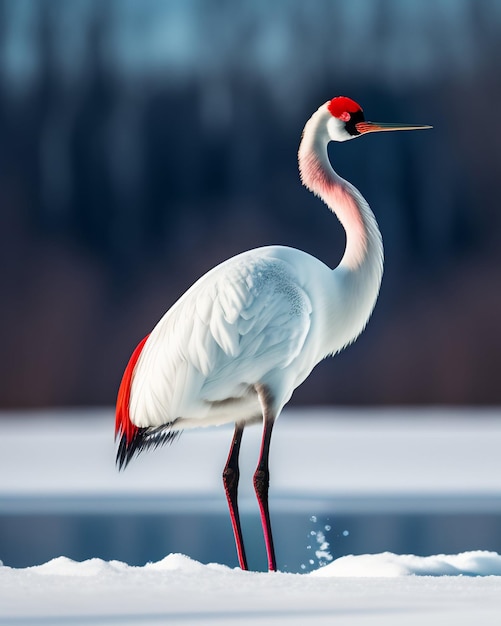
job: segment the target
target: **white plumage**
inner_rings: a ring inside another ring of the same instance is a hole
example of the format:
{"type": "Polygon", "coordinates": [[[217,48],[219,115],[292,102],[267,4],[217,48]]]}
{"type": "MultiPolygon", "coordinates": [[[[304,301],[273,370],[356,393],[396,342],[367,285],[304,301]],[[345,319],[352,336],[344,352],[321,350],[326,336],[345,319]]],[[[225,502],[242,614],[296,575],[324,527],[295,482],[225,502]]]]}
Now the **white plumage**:
{"type": "Polygon", "coordinates": [[[132,357],[123,379],[117,404],[117,432],[121,438],[117,461],[125,466],[135,453],[173,438],[181,429],[235,422],[235,435],[225,471],[224,479],[241,568],[247,568],[237,505],[238,453],[244,424],[253,421],[264,421],[263,444],[254,480],[261,511],[270,569],[276,568],[267,503],[269,443],[273,424],[296,387],[302,383],[317,363],[328,355],[334,354],[356,339],[367,323],[377,299],[383,271],[383,251],[380,233],[370,208],[357,190],[334,172],[329,163],[327,148],[329,141],[344,141],[368,132],[417,128],[365,122],[360,106],[348,98],[337,97],[321,106],[306,124],[299,151],[299,167],[303,184],[320,197],[337,216],[345,228],[347,239],[345,253],[338,267],[333,270],[306,252],[282,246],[270,246],[245,252],[224,262],[199,279],[164,316],[132,357]]]}
{"type": "MultiPolygon", "coordinates": [[[[244,253],[219,266],[199,280],[166,314],[152,332],[137,363],[131,390],[130,413],[131,421],[139,427],[156,426],[177,420],[176,427],[184,428],[256,418],[261,414],[254,384],[278,385],[274,380],[277,370],[298,385],[296,361],[313,338],[311,332],[311,301],[293,265],[281,257],[289,257],[296,251],[271,247],[244,253]]],[[[281,395],[289,395],[293,388],[283,388],[281,395]]]]}

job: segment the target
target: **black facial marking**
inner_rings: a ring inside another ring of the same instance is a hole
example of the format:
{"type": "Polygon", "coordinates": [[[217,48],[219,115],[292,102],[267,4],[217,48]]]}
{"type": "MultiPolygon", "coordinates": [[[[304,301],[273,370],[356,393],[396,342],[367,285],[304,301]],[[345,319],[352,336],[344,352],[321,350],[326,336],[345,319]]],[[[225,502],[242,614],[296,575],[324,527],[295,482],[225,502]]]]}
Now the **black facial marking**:
{"type": "Polygon", "coordinates": [[[357,129],[356,126],[357,123],[365,121],[365,118],[362,109],[355,112],[350,112],[351,118],[346,122],[345,126],[346,130],[349,134],[353,136],[357,136],[361,134],[357,129]]]}

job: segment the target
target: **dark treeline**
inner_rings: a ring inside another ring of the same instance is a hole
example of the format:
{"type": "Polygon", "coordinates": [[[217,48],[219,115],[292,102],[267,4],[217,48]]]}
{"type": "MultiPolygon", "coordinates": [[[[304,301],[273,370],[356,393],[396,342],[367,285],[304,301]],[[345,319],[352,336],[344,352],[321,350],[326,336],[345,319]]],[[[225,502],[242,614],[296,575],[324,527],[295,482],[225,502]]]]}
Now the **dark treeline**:
{"type": "Polygon", "coordinates": [[[334,267],[342,253],[345,235],[322,204],[300,187],[295,156],[303,125],[316,106],[341,92],[361,102],[369,119],[434,124],[433,132],[372,136],[331,149],[333,166],[360,189],[377,214],[385,242],[386,268],[381,297],[368,329],[359,342],[335,359],[325,363],[295,395],[296,401],[312,403],[500,403],[499,377],[501,366],[499,263],[500,213],[498,203],[501,85],[501,16],[495,2],[467,1],[437,4],[432,15],[417,2],[377,1],[300,3],[232,2],[187,2],[0,0],[0,237],[2,305],[0,403],[4,407],[112,403],[125,362],[136,343],[195,278],[226,257],[253,246],[279,242],[305,249],[334,267]]]}

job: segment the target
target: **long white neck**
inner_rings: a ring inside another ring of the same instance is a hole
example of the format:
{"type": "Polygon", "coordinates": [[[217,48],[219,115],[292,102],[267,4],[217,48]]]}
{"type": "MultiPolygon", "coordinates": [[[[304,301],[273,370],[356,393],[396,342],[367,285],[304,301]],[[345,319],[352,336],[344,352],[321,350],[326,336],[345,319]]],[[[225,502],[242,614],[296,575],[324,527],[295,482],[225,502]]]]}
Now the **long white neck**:
{"type": "Polygon", "coordinates": [[[334,271],[338,275],[343,275],[352,307],[356,306],[357,324],[350,342],[363,330],[375,304],[381,283],[383,268],[383,247],[381,235],[375,218],[368,204],[357,189],[333,170],[328,157],[327,147],[331,139],[326,128],[331,115],[324,104],[310,119],[305,126],[298,154],[301,179],[304,185],[323,200],[336,215],[346,231],[346,248],[340,264],[334,271]]]}

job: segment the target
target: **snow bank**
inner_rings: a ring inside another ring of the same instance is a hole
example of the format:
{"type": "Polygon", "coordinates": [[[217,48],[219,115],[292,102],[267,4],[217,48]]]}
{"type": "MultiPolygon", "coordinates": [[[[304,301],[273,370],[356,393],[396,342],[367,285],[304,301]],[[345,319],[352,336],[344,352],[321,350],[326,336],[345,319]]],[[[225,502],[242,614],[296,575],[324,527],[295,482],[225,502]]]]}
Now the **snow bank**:
{"type": "MultiPolygon", "coordinates": [[[[329,564],[303,576],[322,577],[381,577],[422,576],[501,576],[501,555],[494,552],[482,551],[473,551],[452,555],[438,555],[423,557],[412,555],[399,555],[387,552],[379,554],[351,555],[338,558],[329,564]]],[[[160,561],[142,566],[130,566],[120,561],[107,561],[95,558],[80,562],[64,557],[55,558],[41,565],[24,568],[11,568],[0,563],[0,571],[4,576],[6,572],[27,572],[42,575],[69,577],[93,577],[106,575],[147,572],[180,572],[197,576],[202,576],[212,572],[250,574],[215,563],[205,565],[183,554],[170,554],[160,561]]]]}
{"type": "Polygon", "coordinates": [[[501,555],[485,552],[471,552],[457,555],[420,557],[410,555],[378,554],[342,558],[312,574],[268,573],[247,572],[216,564],[205,565],[181,554],[171,554],[158,562],[136,567],[117,561],[107,561],[95,558],[80,563],[61,556],[42,565],[18,569],[0,565],[0,625],[37,626],[44,624],[100,625],[125,624],[132,626],[147,626],[157,624],[196,624],[200,626],[219,626],[223,623],[237,623],[241,626],[259,626],[263,624],[325,626],[339,622],[346,626],[420,626],[424,623],[437,624],[497,626],[501,615],[501,575],[501,555]]]}
{"type": "Polygon", "coordinates": [[[0,565],[4,569],[14,570],[19,572],[26,571],[43,575],[60,576],[77,576],[90,577],[105,574],[132,572],[136,574],[142,570],[146,572],[179,571],[190,574],[197,575],[210,570],[231,571],[227,566],[216,564],[205,565],[187,556],[180,554],[170,554],[158,562],[148,563],[141,567],[129,565],[117,560],[108,561],[98,558],[94,558],[79,562],[66,557],[57,557],[41,565],[24,568],[12,568],[0,565]]]}
{"type": "Polygon", "coordinates": [[[456,576],[460,575],[479,576],[501,575],[501,555],[494,552],[482,551],[473,551],[452,555],[439,555],[423,557],[412,555],[399,555],[387,552],[382,554],[352,555],[341,557],[329,564],[310,573],[311,576],[326,577],[394,577],[414,575],[427,576],[456,576]]]}

